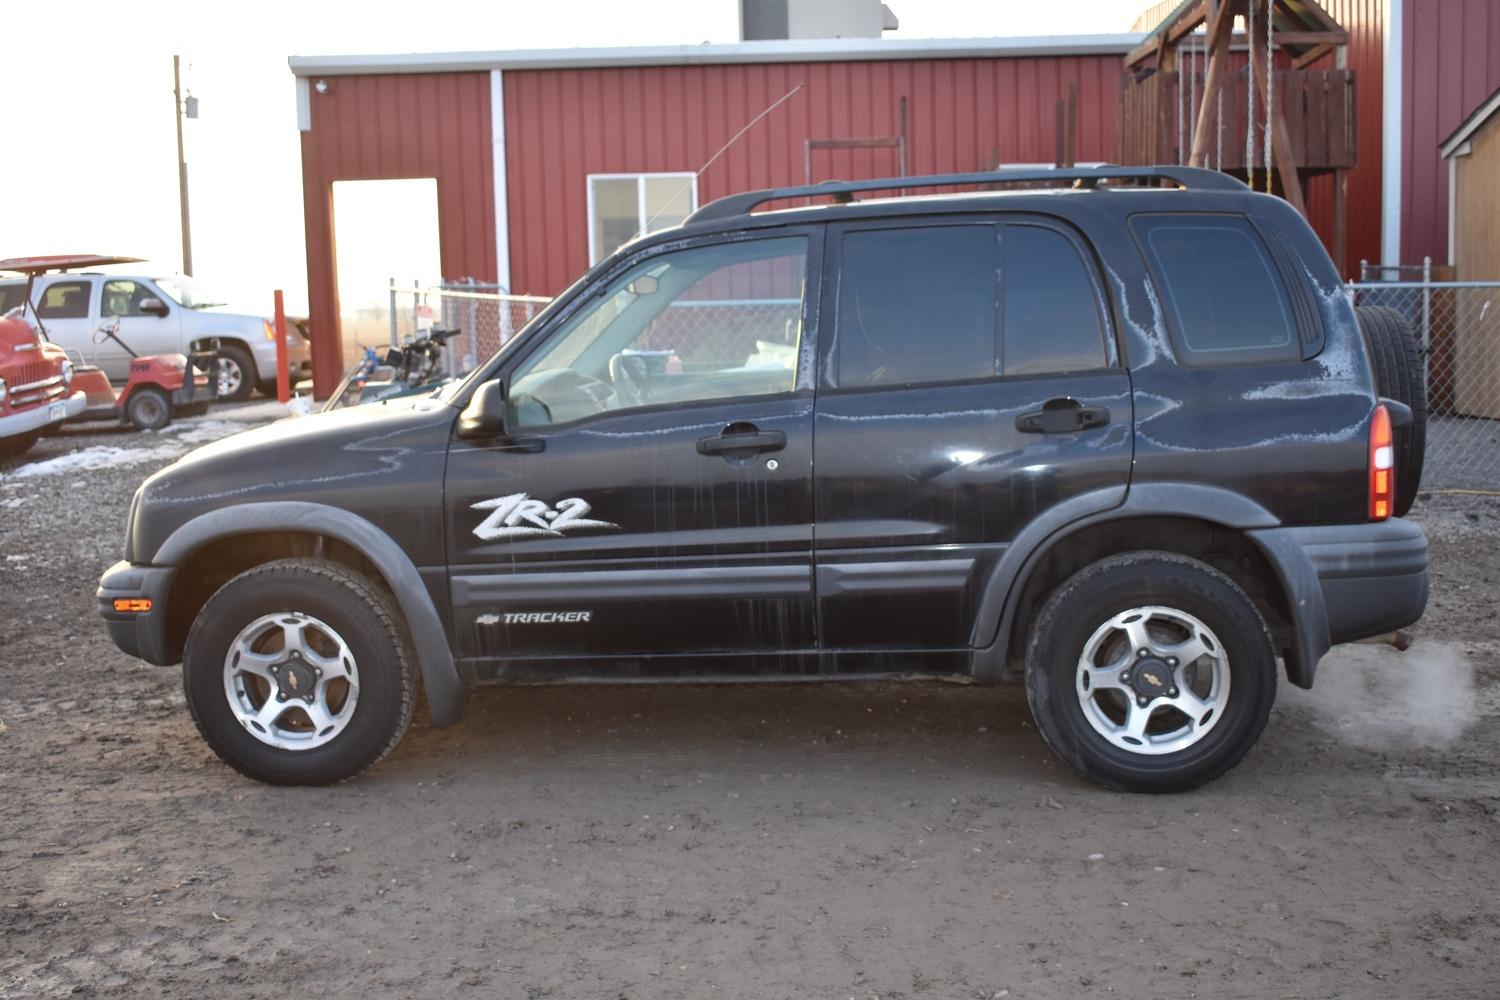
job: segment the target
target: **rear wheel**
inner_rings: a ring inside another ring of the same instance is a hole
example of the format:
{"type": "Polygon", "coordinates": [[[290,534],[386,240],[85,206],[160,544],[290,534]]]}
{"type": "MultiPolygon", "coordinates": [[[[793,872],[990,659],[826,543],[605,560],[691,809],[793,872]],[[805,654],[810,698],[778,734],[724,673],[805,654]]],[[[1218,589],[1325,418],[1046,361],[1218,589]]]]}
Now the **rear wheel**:
{"type": "Polygon", "coordinates": [[[217,375],[215,383],[217,398],[222,401],[241,401],[249,398],[255,389],[257,378],[255,365],[249,353],[242,348],[232,344],[221,347],[218,356],[217,375]]]}
{"type": "Polygon", "coordinates": [[[1389,307],[1364,306],[1356,308],[1356,314],[1368,348],[1378,394],[1405,404],[1412,410],[1412,424],[1392,431],[1396,466],[1396,516],[1405,516],[1414,503],[1420,484],[1424,459],[1427,410],[1425,365],[1413,329],[1403,313],[1389,307]]]}
{"type": "Polygon", "coordinates": [[[184,688],[190,711],[205,739],[223,761],[249,777],[272,784],[324,784],[345,780],[377,762],[395,746],[411,722],[416,694],[404,630],[389,598],[368,578],[340,564],[310,559],[288,559],[251,569],[228,582],[203,606],[189,633],[184,655],[184,688]]]}
{"type": "Polygon", "coordinates": [[[1275,656],[1267,630],[1253,603],[1232,580],[1200,561],[1168,552],[1138,552],[1107,558],[1076,573],[1049,598],[1033,626],[1026,662],[1026,695],[1039,730],[1053,751],[1084,775],[1104,785],[1130,791],[1161,792],[1188,790],[1217,778],[1235,766],[1255,743],[1267,720],[1275,695],[1275,656]]]}
{"type": "Polygon", "coordinates": [[[170,398],[164,390],[154,386],[142,386],[132,391],[126,405],[125,418],[138,430],[159,430],[169,424],[171,419],[171,409],[170,398]]]}

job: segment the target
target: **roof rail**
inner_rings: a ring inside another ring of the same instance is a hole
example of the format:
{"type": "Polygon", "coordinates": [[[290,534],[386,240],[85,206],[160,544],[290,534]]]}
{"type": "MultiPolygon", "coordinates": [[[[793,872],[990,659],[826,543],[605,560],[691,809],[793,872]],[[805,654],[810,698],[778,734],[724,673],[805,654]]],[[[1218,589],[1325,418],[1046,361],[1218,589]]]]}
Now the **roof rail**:
{"type": "Polygon", "coordinates": [[[1028,169],[1003,169],[986,172],[897,177],[850,182],[832,181],[809,185],[742,192],[714,200],[690,215],[685,224],[745,215],[761,204],[774,200],[922,187],[940,187],[980,184],[1074,181],[1078,186],[1092,188],[1104,180],[1169,180],[1188,190],[1248,191],[1244,183],[1226,174],[1203,168],[1176,166],[1155,166],[1141,167],[1105,166],[1094,167],[1028,169]]]}

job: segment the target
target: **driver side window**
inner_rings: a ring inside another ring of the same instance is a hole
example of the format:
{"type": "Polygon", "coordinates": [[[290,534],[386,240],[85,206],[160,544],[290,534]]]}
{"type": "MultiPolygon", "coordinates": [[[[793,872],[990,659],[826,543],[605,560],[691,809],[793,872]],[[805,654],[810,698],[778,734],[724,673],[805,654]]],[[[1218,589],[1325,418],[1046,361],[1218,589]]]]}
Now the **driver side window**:
{"type": "Polygon", "coordinates": [[[806,238],[799,236],[699,246],[654,256],[621,275],[552,334],[538,352],[516,369],[509,394],[514,426],[538,426],[569,422],[609,410],[792,392],[795,384],[806,272],[806,238]]]}

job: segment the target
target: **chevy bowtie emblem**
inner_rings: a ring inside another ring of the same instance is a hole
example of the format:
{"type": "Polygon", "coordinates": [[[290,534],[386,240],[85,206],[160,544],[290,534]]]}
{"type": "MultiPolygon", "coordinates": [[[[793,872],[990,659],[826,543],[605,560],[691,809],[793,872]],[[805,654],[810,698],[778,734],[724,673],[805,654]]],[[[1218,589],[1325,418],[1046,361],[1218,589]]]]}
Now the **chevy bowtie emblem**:
{"type": "Polygon", "coordinates": [[[289,670],[286,675],[288,680],[288,684],[291,689],[295,690],[298,688],[299,684],[296,671],[289,670]]]}
{"type": "Polygon", "coordinates": [[[1143,675],[1147,682],[1154,687],[1162,687],[1162,682],[1158,676],[1146,670],[1143,675]]]}

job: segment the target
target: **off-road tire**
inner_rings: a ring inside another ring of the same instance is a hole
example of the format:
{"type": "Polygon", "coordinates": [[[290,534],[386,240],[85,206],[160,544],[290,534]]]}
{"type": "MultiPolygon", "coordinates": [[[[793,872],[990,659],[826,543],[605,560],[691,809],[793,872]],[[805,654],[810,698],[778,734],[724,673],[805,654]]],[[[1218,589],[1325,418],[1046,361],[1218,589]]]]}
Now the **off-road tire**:
{"type": "Polygon", "coordinates": [[[1355,310],[1368,350],[1379,396],[1396,400],[1410,407],[1413,417],[1411,425],[1393,430],[1393,439],[1396,474],[1395,515],[1404,517],[1411,508],[1419,490],[1425,453],[1427,402],[1425,366],[1415,335],[1407,318],[1394,308],[1362,305],[1355,310]]]}
{"type": "Polygon", "coordinates": [[[1026,656],[1025,687],[1032,716],[1046,743],[1057,755],[1090,780],[1118,790],[1155,793],[1185,791],[1210,782],[1234,768],[1255,744],[1267,721],[1276,692],[1276,660],[1271,638],[1253,602],[1229,577],[1200,561],[1167,551],[1139,551],[1110,557],[1083,568],[1057,588],[1044,604],[1032,628],[1026,656]],[[1219,637],[1227,654],[1231,681],[1222,717],[1197,743],[1177,752],[1153,756],[1120,749],[1101,736],[1086,719],[1074,688],[1078,662],[1091,633],[1115,614],[1146,604],[1176,608],[1199,618],[1219,637]]]}
{"type": "Polygon", "coordinates": [[[126,404],[125,419],[138,430],[160,430],[170,424],[172,415],[172,407],[170,398],[164,390],[153,386],[142,386],[132,391],[126,404]]]}
{"type": "Polygon", "coordinates": [[[302,558],[275,561],[246,571],[222,586],[204,605],[188,633],[183,666],[184,693],[192,716],[203,737],[222,760],[251,779],[278,785],[323,785],[347,780],[378,762],[396,746],[412,721],[417,694],[406,626],[389,595],[366,576],[338,563],[302,558]],[[268,746],[247,732],[231,711],[224,684],[225,656],[238,631],[260,616],[283,611],[300,611],[330,624],[345,638],[359,668],[360,697],[346,728],[328,743],[308,750],[286,750],[268,746]]]}
{"type": "Polygon", "coordinates": [[[233,344],[228,344],[220,347],[218,354],[218,364],[210,383],[210,387],[220,402],[233,402],[242,401],[250,398],[257,386],[258,374],[254,360],[246,350],[233,344]],[[226,365],[234,365],[240,376],[238,382],[231,391],[224,393],[219,392],[219,377],[226,365]]]}

